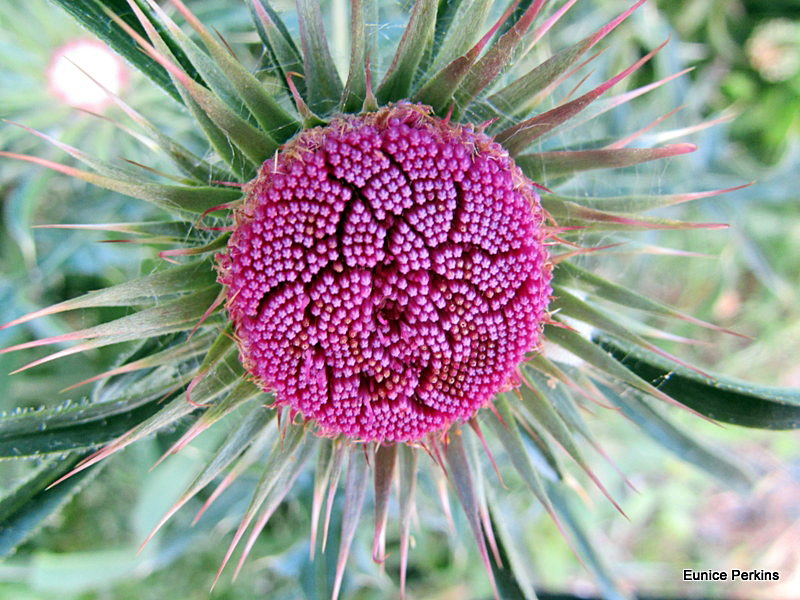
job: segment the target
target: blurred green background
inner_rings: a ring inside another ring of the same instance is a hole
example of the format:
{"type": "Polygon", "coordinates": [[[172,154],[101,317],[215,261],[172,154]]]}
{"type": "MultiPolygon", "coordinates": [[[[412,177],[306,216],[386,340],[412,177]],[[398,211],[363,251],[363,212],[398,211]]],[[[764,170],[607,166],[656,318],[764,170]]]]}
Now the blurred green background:
{"type": "MultiPolygon", "coordinates": [[[[667,167],[637,171],[638,185],[668,191],[720,188],[755,181],[750,188],[682,208],[682,218],[730,223],[729,230],[662,233],[645,237],[644,242],[708,257],[621,253],[601,265],[617,279],[692,314],[747,335],[750,340],[679,326],[674,333],[699,338],[702,344],[688,346],[665,342],[664,347],[706,368],[771,385],[800,386],[800,224],[797,174],[800,169],[800,1],[666,0],[648,3],[608,41],[609,64],[623,63],[671,35],[672,41],[635,83],[642,84],[692,65],[695,70],[644,103],[609,113],[609,130],[630,133],[680,104],[685,108],[664,127],[676,129],[727,115],[730,119],[688,137],[700,151],[667,167]]],[[[639,594],[782,599],[800,597],[800,441],[796,432],[770,433],[711,425],[670,409],[670,415],[716,443],[762,476],[750,496],[738,494],[661,451],[615,413],[598,408],[594,421],[596,436],[616,467],[597,455],[594,465],[630,518],[625,520],[576,472],[575,476],[590,493],[581,518],[592,527],[611,567],[639,594]],[[682,569],[779,569],[782,580],[775,585],[709,585],[681,582],[682,569]]],[[[231,490],[225,504],[190,527],[193,511],[187,507],[138,555],[137,548],[191,478],[203,453],[223,431],[215,431],[150,472],[150,467],[175,438],[168,432],[116,456],[33,537],[0,564],[0,599],[50,599],[205,598],[246,497],[246,481],[231,490]]],[[[131,243],[102,243],[108,236],[95,232],[32,228],[40,224],[121,222],[150,216],[145,206],[17,161],[0,161],[0,323],[26,312],[136,275],[153,254],[131,243]]],[[[68,41],[85,35],[67,16],[43,0],[0,3],[0,114],[105,159],[125,158],[169,171],[166,162],[132,137],[121,136],[110,123],[64,106],[48,88],[47,73],[53,52],[68,41]]],[[[300,480],[300,492],[264,532],[236,583],[226,570],[211,598],[298,597],[305,576],[311,480],[300,480]]],[[[449,529],[437,506],[422,507],[409,578],[412,595],[419,598],[466,598],[487,586],[482,568],[466,568],[477,558],[468,538],[456,549],[448,549],[449,529]]],[[[113,364],[113,351],[76,356],[15,375],[7,373],[42,354],[32,351],[0,357],[0,410],[56,404],[80,395],[60,390],[113,364]]],[[[591,594],[596,588],[540,507],[519,504],[511,492],[503,499],[538,560],[532,567],[543,590],[591,594]]],[[[185,116],[174,102],[134,72],[121,97],[160,126],[204,153],[185,116]]],[[[221,0],[189,2],[202,21],[214,24],[241,52],[254,42],[245,5],[221,0]]],[[[46,318],[0,333],[1,347],[107,320],[109,313],[86,312],[46,318]]],[[[388,576],[372,565],[366,538],[352,557],[355,598],[384,598],[394,590],[388,576]]],[[[0,148],[71,164],[67,155],[14,125],[1,124],[0,148]]],[[[588,0],[577,3],[574,17],[609,18],[628,4],[615,0],[588,0]]],[[[0,462],[0,489],[28,471],[32,465],[0,462]]],[[[565,44],[573,33],[564,27],[556,39],[565,44]]],[[[112,106],[102,113],[111,120],[121,116],[112,106]]],[[[396,581],[394,558],[386,567],[396,581]]]]}

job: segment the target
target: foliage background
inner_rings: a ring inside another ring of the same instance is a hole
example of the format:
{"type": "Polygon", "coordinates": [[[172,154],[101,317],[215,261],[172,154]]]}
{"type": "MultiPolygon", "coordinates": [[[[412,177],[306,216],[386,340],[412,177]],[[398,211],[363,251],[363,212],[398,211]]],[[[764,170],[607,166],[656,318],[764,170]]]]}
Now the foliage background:
{"type": "MultiPolygon", "coordinates": [[[[734,119],[694,136],[701,150],[662,172],[641,171],[641,187],[708,189],[757,180],[744,191],[695,203],[683,217],[731,223],[727,231],[662,234],[646,242],[711,255],[707,258],[621,254],[602,268],[691,314],[750,335],[751,341],[705,333],[707,345],[668,348],[706,368],[771,385],[800,386],[800,297],[800,201],[795,174],[800,168],[800,66],[790,78],[774,81],[754,59],[748,41],[771,19],[785,19],[800,28],[800,3],[792,0],[764,3],[755,0],[665,1],[649,3],[608,42],[612,61],[623,62],[671,34],[673,39],[652,67],[667,74],[691,64],[697,68],[657,99],[656,115],[684,104],[672,127],[731,113],[734,119]]],[[[596,493],[589,498],[581,516],[593,529],[611,567],[640,594],[791,598],[800,590],[800,458],[797,433],[769,433],[699,423],[688,415],[672,415],[717,443],[761,476],[751,495],[739,494],[659,450],[617,415],[598,410],[596,437],[639,493],[633,492],[614,468],[597,456],[594,465],[630,518],[626,520],[596,493]],[[681,582],[682,569],[778,569],[780,585],[706,585],[681,582]]],[[[191,508],[186,509],[138,555],[137,547],[188,482],[216,431],[150,472],[150,467],[174,438],[170,432],[130,448],[114,459],[40,531],[0,565],[0,598],[89,600],[164,597],[204,598],[246,497],[234,488],[225,505],[190,527],[191,508]]],[[[144,215],[143,206],[40,169],[4,160],[0,165],[0,248],[0,321],[5,322],[30,310],[126,279],[142,271],[152,256],[131,244],[107,244],[98,233],[31,228],[42,223],[123,221],[144,215]]],[[[150,151],[114,133],[110,124],[60,105],[48,91],[45,76],[50,54],[65,41],[85,34],[56,8],[41,0],[0,4],[0,116],[33,127],[105,159],[123,157],[160,168],[150,151]]],[[[301,490],[260,539],[238,581],[225,574],[211,598],[295,597],[297,573],[308,579],[306,528],[311,482],[300,480],[301,490]]],[[[486,587],[469,539],[452,551],[442,542],[452,535],[437,506],[419,508],[424,522],[417,528],[411,588],[421,598],[461,598],[486,587]]],[[[98,352],[52,363],[18,375],[7,375],[27,357],[0,355],[0,410],[60,403],[73,396],[58,391],[111,365],[114,352],[98,352]]],[[[594,584],[538,506],[515,507],[513,496],[507,499],[509,519],[530,534],[541,589],[592,594],[594,584]]],[[[124,99],[181,139],[194,139],[188,118],[176,115],[176,105],[135,72],[124,99]]],[[[189,2],[202,21],[216,25],[235,45],[251,43],[246,6],[219,0],[189,2]]],[[[0,334],[2,347],[107,319],[107,312],[49,317],[0,334]]],[[[372,564],[366,543],[350,559],[358,598],[386,597],[393,585],[372,564]]],[[[62,161],[64,155],[23,131],[6,124],[0,126],[0,147],[62,161]]],[[[647,123],[626,109],[612,113],[610,126],[629,131],[647,123]]],[[[0,462],[0,488],[26,472],[26,464],[0,462]]],[[[592,0],[593,8],[611,15],[625,2],[592,0]]],[[[781,49],[800,56],[800,43],[781,49]]]]}

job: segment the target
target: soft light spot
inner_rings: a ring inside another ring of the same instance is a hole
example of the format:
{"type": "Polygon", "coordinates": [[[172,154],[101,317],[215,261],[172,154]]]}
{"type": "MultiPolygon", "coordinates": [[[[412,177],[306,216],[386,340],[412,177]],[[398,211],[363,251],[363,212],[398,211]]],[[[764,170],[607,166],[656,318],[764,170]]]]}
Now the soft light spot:
{"type": "Polygon", "coordinates": [[[58,99],[71,106],[88,110],[99,111],[112,101],[110,94],[118,95],[125,86],[127,79],[127,71],[122,61],[106,45],[94,40],[78,39],[61,46],[54,54],[48,72],[48,82],[50,90],[58,99]]]}

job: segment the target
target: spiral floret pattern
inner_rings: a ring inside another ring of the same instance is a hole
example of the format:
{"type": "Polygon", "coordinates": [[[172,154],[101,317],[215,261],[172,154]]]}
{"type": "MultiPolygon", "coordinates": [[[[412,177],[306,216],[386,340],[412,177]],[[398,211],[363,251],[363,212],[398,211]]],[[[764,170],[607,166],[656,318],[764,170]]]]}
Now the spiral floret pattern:
{"type": "Polygon", "coordinates": [[[236,225],[226,252],[218,257],[220,281],[227,286],[227,308],[233,322],[243,364],[265,390],[274,391],[277,404],[288,405],[317,424],[321,433],[366,441],[414,441],[472,416],[499,391],[516,384],[516,367],[527,353],[537,350],[551,292],[551,266],[545,244],[543,213],[534,187],[500,145],[471,125],[453,124],[431,115],[426,106],[398,104],[370,114],[340,116],[326,126],[303,131],[260,169],[236,215],[236,225]]]}

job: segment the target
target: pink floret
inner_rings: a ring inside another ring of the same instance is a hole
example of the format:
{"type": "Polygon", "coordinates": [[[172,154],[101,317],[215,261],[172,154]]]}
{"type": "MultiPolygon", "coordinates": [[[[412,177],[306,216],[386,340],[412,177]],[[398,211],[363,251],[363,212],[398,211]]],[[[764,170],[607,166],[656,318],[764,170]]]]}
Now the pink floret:
{"type": "Polygon", "coordinates": [[[237,225],[225,255],[220,257],[220,281],[228,287],[227,307],[235,328],[243,363],[264,389],[274,391],[278,403],[288,405],[317,423],[321,433],[365,441],[412,442],[471,417],[499,391],[514,384],[515,369],[527,352],[537,350],[550,296],[551,265],[544,243],[543,215],[536,192],[502,147],[470,126],[447,124],[418,105],[400,104],[369,115],[341,117],[326,127],[308,130],[289,143],[276,158],[265,163],[236,216],[237,225]]]}

